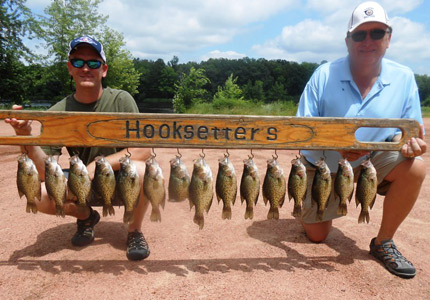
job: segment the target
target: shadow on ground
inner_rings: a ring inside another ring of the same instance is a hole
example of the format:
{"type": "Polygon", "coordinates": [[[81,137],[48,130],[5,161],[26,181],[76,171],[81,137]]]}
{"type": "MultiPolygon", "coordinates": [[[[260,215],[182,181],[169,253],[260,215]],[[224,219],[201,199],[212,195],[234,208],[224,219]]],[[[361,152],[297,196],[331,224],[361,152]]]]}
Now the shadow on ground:
{"type": "MultiPolygon", "coordinates": [[[[338,228],[333,228],[325,244],[336,251],[338,255],[321,256],[315,255],[307,257],[299,252],[304,244],[311,244],[307,239],[300,224],[295,220],[288,219],[277,221],[269,220],[253,222],[247,229],[249,237],[279,248],[285,251],[285,256],[271,257],[234,258],[159,260],[153,260],[149,259],[141,262],[131,262],[126,260],[125,255],[123,260],[43,260],[44,256],[64,250],[81,251],[82,249],[71,246],[70,239],[75,230],[75,224],[67,224],[54,227],[43,232],[38,236],[35,243],[20,250],[16,250],[7,261],[0,261],[0,266],[11,265],[16,265],[18,269],[29,270],[38,269],[55,274],[63,272],[77,273],[82,272],[107,273],[117,275],[127,271],[132,271],[143,274],[159,272],[166,272],[181,276],[186,276],[191,272],[206,274],[213,272],[227,273],[231,271],[251,272],[258,270],[269,272],[276,270],[283,270],[291,273],[296,269],[304,269],[309,270],[320,269],[329,272],[337,271],[336,265],[350,265],[356,260],[366,260],[370,259],[366,250],[359,249],[353,240],[347,237],[338,228]]],[[[126,231],[124,225],[113,222],[102,222],[97,229],[97,238],[91,246],[106,243],[117,249],[125,250],[126,231]]]]}

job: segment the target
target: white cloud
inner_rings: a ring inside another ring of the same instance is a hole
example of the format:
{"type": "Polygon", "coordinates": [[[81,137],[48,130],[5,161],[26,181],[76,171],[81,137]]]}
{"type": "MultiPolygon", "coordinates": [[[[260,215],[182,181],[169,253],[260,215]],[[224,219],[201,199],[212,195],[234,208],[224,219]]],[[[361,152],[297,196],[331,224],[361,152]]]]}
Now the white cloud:
{"type": "Polygon", "coordinates": [[[131,0],[127,1],[113,0],[106,0],[100,7],[101,14],[109,15],[108,25],[119,32],[123,32],[128,49],[135,55],[139,53],[158,53],[192,51],[229,42],[250,23],[262,21],[284,9],[295,6],[298,1],[288,0],[281,1],[277,0],[238,0],[234,1],[228,0],[213,0],[199,1],[195,0],[181,1],[176,0],[154,1],[145,1],[131,0]]]}
{"type": "Polygon", "coordinates": [[[205,61],[211,58],[220,58],[235,59],[239,59],[247,56],[246,55],[246,54],[239,53],[234,51],[225,51],[223,52],[219,50],[213,50],[206,54],[201,57],[201,61],[205,61]]]}

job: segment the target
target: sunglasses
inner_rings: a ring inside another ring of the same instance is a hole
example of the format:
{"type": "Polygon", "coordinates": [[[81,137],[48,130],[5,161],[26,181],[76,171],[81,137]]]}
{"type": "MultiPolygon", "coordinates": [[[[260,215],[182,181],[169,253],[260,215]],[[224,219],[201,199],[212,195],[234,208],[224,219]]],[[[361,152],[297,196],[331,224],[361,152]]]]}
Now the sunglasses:
{"type": "Polygon", "coordinates": [[[389,30],[377,29],[372,29],[374,30],[366,31],[359,31],[352,34],[348,33],[347,37],[352,39],[355,42],[360,42],[365,40],[368,32],[369,32],[370,38],[373,40],[378,40],[382,39],[385,35],[385,34],[390,32],[389,30]]]}
{"type": "Polygon", "coordinates": [[[87,61],[80,59],[71,59],[70,61],[73,67],[77,68],[81,68],[86,64],[91,69],[98,69],[103,64],[101,61],[97,60],[87,60],[87,61]]]}

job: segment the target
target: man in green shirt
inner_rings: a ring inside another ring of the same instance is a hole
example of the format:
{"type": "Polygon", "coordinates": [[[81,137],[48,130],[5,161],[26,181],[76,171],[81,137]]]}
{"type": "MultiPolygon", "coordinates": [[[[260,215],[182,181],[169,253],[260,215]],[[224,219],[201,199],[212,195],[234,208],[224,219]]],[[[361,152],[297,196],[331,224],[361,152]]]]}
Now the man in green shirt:
{"type": "MultiPolygon", "coordinates": [[[[48,110],[53,111],[109,112],[122,112],[137,113],[138,109],[133,97],[125,91],[102,87],[102,78],[106,77],[108,69],[102,44],[90,36],[82,36],[71,41],[69,52],[68,70],[76,85],[76,91],[53,106],[48,110]]],[[[138,170],[141,181],[144,176],[145,162],[151,155],[149,149],[140,148],[128,149],[88,147],[73,148],[69,146],[67,149],[70,155],[78,153],[80,158],[87,167],[89,174],[93,179],[95,168],[94,157],[101,155],[110,163],[114,171],[118,171],[120,167],[119,159],[124,156],[128,150],[138,170]]],[[[127,249],[127,259],[132,260],[142,260],[149,256],[150,252],[148,245],[141,231],[141,227],[144,215],[149,203],[144,201],[142,191],[138,205],[134,210],[134,221],[128,226],[127,249]]],[[[94,227],[100,220],[100,214],[91,207],[89,211],[77,210],[76,202],[68,202],[64,207],[65,214],[77,218],[77,231],[72,239],[72,244],[76,246],[87,246],[94,240],[94,227]]],[[[25,150],[34,162],[43,182],[45,169],[45,157],[49,154],[61,154],[61,148],[50,148],[35,146],[25,146],[25,150]]],[[[13,127],[17,135],[31,135],[31,120],[18,120],[14,118],[4,120],[13,127]]],[[[48,214],[56,215],[55,203],[49,199],[45,188],[43,185],[42,200],[36,203],[38,211],[48,214]]],[[[23,109],[15,105],[14,109],[23,109]]]]}

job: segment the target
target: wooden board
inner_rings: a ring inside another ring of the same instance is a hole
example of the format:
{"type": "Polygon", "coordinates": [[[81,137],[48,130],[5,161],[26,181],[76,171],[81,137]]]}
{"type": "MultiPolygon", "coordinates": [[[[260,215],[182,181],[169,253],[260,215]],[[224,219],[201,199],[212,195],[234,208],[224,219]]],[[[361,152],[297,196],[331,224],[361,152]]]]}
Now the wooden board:
{"type": "Polygon", "coordinates": [[[82,146],[117,147],[188,148],[214,148],[275,149],[326,149],[339,150],[344,149],[367,150],[399,150],[403,144],[412,137],[418,136],[419,130],[419,122],[409,119],[375,119],[353,118],[316,118],[260,116],[214,115],[157,114],[57,112],[46,112],[0,110],[0,119],[13,117],[19,119],[38,120],[42,127],[40,136],[0,136],[0,144],[9,145],[82,146]],[[355,131],[361,127],[375,127],[398,128],[402,131],[404,137],[398,142],[360,142],[355,137],[355,131]]]}

